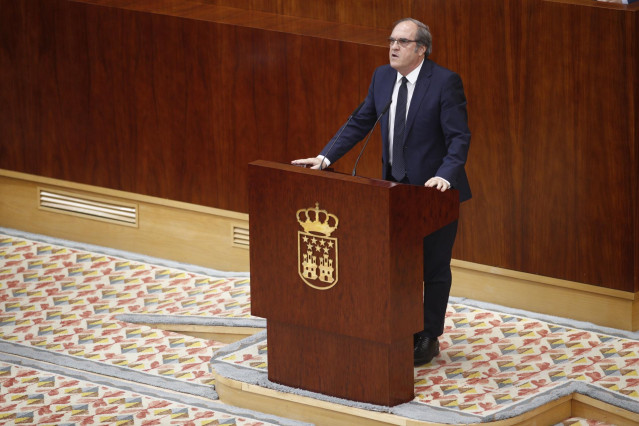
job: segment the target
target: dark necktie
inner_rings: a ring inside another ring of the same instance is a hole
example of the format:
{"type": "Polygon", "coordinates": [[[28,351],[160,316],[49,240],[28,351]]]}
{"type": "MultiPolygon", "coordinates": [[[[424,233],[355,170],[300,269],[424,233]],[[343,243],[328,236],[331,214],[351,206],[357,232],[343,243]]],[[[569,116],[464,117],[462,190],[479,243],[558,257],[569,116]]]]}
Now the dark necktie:
{"type": "Polygon", "coordinates": [[[398,92],[395,115],[393,139],[393,149],[392,176],[398,182],[402,180],[406,174],[404,155],[404,138],[406,119],[407,97],[407,78],[402,76],[402,82],[398,92]]]}

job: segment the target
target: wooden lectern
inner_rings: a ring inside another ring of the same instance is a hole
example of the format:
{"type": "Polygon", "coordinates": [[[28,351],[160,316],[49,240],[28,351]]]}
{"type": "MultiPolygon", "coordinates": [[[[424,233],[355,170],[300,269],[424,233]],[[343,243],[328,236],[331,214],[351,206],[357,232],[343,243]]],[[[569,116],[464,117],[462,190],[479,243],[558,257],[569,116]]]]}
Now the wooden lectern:
{"type": "Polygon", "coordinates": [[[413,334],[423,329],[422,280],[422,238],[458,218],[458,191],[440,192],[434,189],[299,167],[257,160],[249,165],[250,258],[252,315],[267,318],[268,378],[273,382],[356,401],[392,406],[414,399],[413,334]]]}

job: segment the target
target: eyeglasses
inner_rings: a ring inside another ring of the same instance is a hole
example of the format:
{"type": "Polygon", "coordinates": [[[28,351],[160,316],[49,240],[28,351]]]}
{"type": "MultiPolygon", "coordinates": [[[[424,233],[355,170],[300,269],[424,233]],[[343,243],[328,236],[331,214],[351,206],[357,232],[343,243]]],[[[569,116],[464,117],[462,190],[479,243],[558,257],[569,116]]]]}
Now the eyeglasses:
{"type": "Polygon", "coordinates": [[[396,42],[398,43],[400,47],[405,48],[411,43],[413,42],[417,42],[417,40],[409,40],[404,38],[396,39],[392,37],[389,37],[388,40],[389,43],[389,47],[393,47],[394,43],[396,42]]]}

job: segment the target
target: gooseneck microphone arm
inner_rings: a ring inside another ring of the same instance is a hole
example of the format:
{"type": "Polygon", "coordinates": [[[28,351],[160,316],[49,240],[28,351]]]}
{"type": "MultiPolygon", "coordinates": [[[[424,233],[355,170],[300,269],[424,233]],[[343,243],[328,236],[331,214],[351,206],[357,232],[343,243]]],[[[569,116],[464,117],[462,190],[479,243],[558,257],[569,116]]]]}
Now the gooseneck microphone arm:
{"type": "Polygon", "coordinates": [[[319,170],[323,170],[324,168],[325,161],[335,144],[340,138],[342,133],[348,125],[352,119],[359,111],[364,105],[365,101],[363,101],[351,114],[348,118],[346,122],[342,127],[339,132],[334,139],[326,154],[324,155],[320,164],[319,170]]]}
{"type": "Polygon", "coordinates": [[[384,108],[382,112],[378,117],[370,131],[360,152],[356,160],[354,167],[352,171],[352,176],[356,176],[356,169],[359,161],[362,156],[362,155],[377,124],[381,118],[388,110],[392,102],[392,98],[384,108]]]}

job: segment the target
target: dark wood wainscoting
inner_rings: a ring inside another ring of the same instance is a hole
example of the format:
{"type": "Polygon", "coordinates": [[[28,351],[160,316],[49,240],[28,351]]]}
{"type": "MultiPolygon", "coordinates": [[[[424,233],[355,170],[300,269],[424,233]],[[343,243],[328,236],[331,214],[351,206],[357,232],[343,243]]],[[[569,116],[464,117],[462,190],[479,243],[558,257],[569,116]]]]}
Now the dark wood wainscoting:
{"type": "MultiPolygon", "coordinates": [[[[297,157],[315,155],[365,96],[374,67],[387,62],[386,38],[395,19],[410,15],[429,24],[434,36],[433,60],[461,74],[467,95],[472,140],[468,171],[475,197],[462,206],[456,259],[630,292],[639,292],[639,206],[637,202],[639,95],[639,4],[625,6],[582,0],[533,0],[323,1],[193,0],[136,1],[0,0],[0,168],[4,169],[244,213],[248,212],[247,163],[257,159],[286,162],[297,157]]],[[[358,169],[360,176],[380,177],[380,137],[376,133],[358,169]]],[[[338,162],[337,170],[350,172],[357,152],[338,162]]]]}

